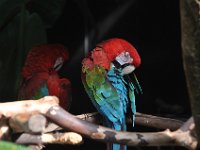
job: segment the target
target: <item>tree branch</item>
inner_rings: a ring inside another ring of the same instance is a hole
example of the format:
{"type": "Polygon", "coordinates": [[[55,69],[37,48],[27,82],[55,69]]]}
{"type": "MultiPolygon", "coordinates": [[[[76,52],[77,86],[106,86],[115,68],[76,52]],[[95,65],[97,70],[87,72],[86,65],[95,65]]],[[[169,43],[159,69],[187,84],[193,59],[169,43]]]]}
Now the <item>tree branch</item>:
{"type": "MultiPolygon", "coordinates": [[[[55,124],[50,122],[47,122],[46,118],[40,114],[30,115],[32,114],[19,114],[9,119],[9,124],[12,129],[16,132],[36,133],[44,133],[51,132],[57,130],[62,130],[62,128],[55,124]]],[[[145,114],[139,113],[137,111],[136,116],[135,124],[144,126],[149,127],[153,127],[157,129],[166,129],[175,130],[179,128],[183,123],[183,122],[178,120],[167,118],[159,117],[145,114]]],[[[87,113],[75,116],[78,118],[97,124],[101,124],[102,122],[102,117],[98,112],[95,112],[91,113],[87,113]]],[[[132,120],[131,118],[127,118],[127,123],[132,124],[132,120]]]]}
{"type": "Polygon", "coordinates": [[[76,133],[72,132],[67,132],[63,133],[49,133],[38,135],[31,134],[25,133],[21,134],[20,136],[15,142],[19,144],[35,144],[39,145],[44,144],[66,144],[75,145],[80,144],[84,141],[83,140],[82,136],[76,133]]]}
{"type": "MultiPolygon", "coordinates": [[[[145,114],[137,112],[136,113],[135,124],[144,126],[149,127],[151,127],[159,129],[166,129],[175,130],[181,127],[181,124],[182,126],[184,122],[183,122],[179,120],[168,118],[161,117],[150,115],[145,114]]],[[[93,123],[98,124],[102,123],[102,117],[99,113],[96,112],[92,113],[88,113],[75,116],[83,120],[86,120],[93,123]]],[[[131,124],[132,123],[132,119],[130,118],[131,117],[127,118],[127,123],[131,124]]]]}
{"type": "Polygon", "coordinates": [[[9,123],[10,127],[15,131],[13,132],[20,132],[35,133],[33,134],[38,133],[44,133],[45,129],[46,129],[46,125],[48,124],[46,117],[42,116],[44,115],[38,114],[33,114],[35,115],[27,114],[19,114],[12,117],[9,119],[9,123]]]}
{"type": "MultiPolygon", "coordinates": [[[[49,96],[38,100],[34,100],[21,101],[5,103],[0,103],[0,114],[8,118],[14,118],[21,114],[28,114],[27,120],[29,121],[31,117],[36,118],[36,121],[33,121],[33,126],[39,120],[44,117],[39,117],[40,119],[36,117],[39,113],[39,116],[43,115],[52,121],[52,125],[57,128],[61,127],[65,130],[76,132],[88,138],[105,142],[117,143],[124,144],[131,146],[153,146],[176,145],[183,146],[189,149],[194,150],[197,144],[197,140],[193,134],[194,126],[193,120],[192,119],[180,126],[183,122],[172,119],[168,119],[139,113],[136,114],[136,123],[148,126],[154,127],[163,126],[167,129],[169,124],[177,123],[175,127],[170,127],[173,129],[177,129],[173,132],[166,130],[162,132],[153,132],[149,133],[137,132],[121,132],[117,131],[98,125],[89,122],[87,121],[98,122],[98,124],[101,117],[96,113],[91,113],[75,116],[67,112],[58,105],[58,98],[49,96]],[[166,123],[164,124],[160,122],[166,123]],[[87,120],[80,120],[85,119],[87,120]],[[179,129],[176,128],[180,127],[179,129]]],[[[22,137],[16,142],[26,143],[34,144],[39,143],[51,143],[52,141],[56,143],[61,143],[59,142],[67,143],[66,137],[65,133],[60,133],[56,135],[51,133],[47,134],[36,135],[26,134],[22,134],[22,137]],[[44,136],[48,137],[52,137],[53,141],[44,140],[44,136]],[[61,139],[64,137],[63,142],[61,139]]],[[[23,117],[21,118],[19,117],[22,124],[23,125],[23,117]]],[[[41,127],[41,131],[37,132],[46,132],[41,127]]],[[[127,122],[131,122],[130,118],[127,122]]],[[[27,124],[26,121],[24,123],[27,124]]]]}
{"type": "Polygon", "coordinates": [[[0,120],[2,116],[5,116],[7,118],[14,117],[15,115],[22,114],[31,114],[46,113],[50,107],[55,106],[57,106],[59,103],[59,101],[57,97],[53,96],[46,96],[42,98],[37,100],[28,100],[18,101],[12,102],[0,103],[0,120]]]}
{"type": "Polygon", "coordinates": [[[200,46],[200,28],[199,9],[199,5],[197,5],[199,1],[191,0],[181,0],[180,3],[181,24],[181,36],[182,42],[181,40],[183,58],[183,62],[184,68],[187,84],[191,107],[192,113],[196,126],[196,131],[198,139],[199,144],[200,142],[200,100],[199,102],[200,96],[199,92],[200,90],[200,50],[199,52],[200,46]]]}
{"type": "Polygon", "coordinates": [[[9,137],[10,129],[7,122],[7,118],[1,117],[3,118],[0,117],[1,118],[0,123],[0,140],[5,139],[11,138],[9,137]]]}
{"type": "MultiPolygon", "coordinates": [[[[36,125],[40,124],[41,130],[42,131],[38,131],[36,130],[40,129],[29,124],[29,120],[32,115],[40,113],[44,113],[52,106],[58,105],[58,99],[55,97],[48,96],[37,100],[28,100],[12,102],[4,103],[0,103],[0,114],[3,114],[5,117],[10,118],[10,125],[16,133],[17,132],[23,132],[21,131],[30,132],[45,132],[43,133],[50,132],[56,130],[60,130],[61,128],[55,124],[51,123],[48,123],[46,127],[45,125],[45,118],[41,119],[41,117],[36,117],[33,122],[34,122],[38,123],[34,125],[36,125]],[[36,129],[31,129],[32,127],[36,129]]],[[[157,128],[158,129],[165,129],[176,130],[184,123],[181,121],[173,119],[154,116],[140,113],[136,113],[136,118],[135,123],[138,125],[157,128]]],[[[99,124],[102,122],[102,116],[97,113],[86,113],[88,114],[77,115],[77,117],[94,123],[99,124]]],[[[126,120],[128,123],[132,123],[131,117],[126,120]]]]}
{"type": "Polygon", "coordinates": [[[196,138],[192,136],[191,131],[195,130],[194,129],[194,125],[193,120],[191,123],[191,120],[187,121],[181,128],[173,132],[169,131],[171,130],[166,130],[162,132],[143,133],[141,132],[121,132],[110,129],[102,126],[96,125],[84,120],[82,120],[76,117],[65,111],[65,110],[58,106],[53,106],[55,107],[51,107],[49,111],[45,114],[51,121],[57,124],[65,129],[76,132],[87,137],[88,138],[105,142],[124,144],[131,146],[163,146],[176,145],[183,146],[189,149],[193,150],[197,147],[197,142],[196,138]],[[185,137],[184,141],[180,140],[184,135],[185,137]],[[182,129],[191,129],[187,131],[186,131],[182,129]]]}

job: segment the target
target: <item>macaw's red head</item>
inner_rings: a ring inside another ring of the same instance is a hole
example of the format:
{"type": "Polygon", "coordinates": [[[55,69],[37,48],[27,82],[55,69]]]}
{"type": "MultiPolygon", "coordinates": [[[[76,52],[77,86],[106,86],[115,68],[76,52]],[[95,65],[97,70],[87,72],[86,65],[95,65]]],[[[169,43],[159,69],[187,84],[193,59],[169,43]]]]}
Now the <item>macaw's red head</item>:
{"type": "Polygon", "coordinates": [[[41,72],[58,71],[62,66],[65,61],[68,60],[69,56],[68,51],[63,45],[59,44],[40,44],[42,45],[38,45],[31,48],[26,59],[25,64],[22,71],[22,76],[25,78],[27,78],[31,76],[35,73],[41,72]]]}
{"type": "MultiPolygon", "coordinates": [[[[141,62],[140,56],[139,55],[137,51],[130,43],[123,39],[118,38],[114,38],[102,42],[97,45],[97,47],[102,48],[103,50],[106,54],[109,61],[110,62],[111,62],[117,67],[122,68],[124,74],[128,74],[134,70],[136,68],[140,66],[141,62]]],[[[104,66],[109,66],[108,64],[104,64],[104,66]]],[[[107,63],[106,61],[103,62],[107,63]]]]}

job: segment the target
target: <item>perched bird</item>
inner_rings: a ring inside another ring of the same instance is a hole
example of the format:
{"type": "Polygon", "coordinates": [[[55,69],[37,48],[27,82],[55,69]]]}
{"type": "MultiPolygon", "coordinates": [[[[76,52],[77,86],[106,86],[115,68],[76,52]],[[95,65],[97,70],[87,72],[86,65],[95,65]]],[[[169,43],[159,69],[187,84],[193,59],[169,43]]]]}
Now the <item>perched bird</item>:
{"type": "MultiPolygon", "coordinates": [[[[134,91],[138,92],[142,92],[138,81],[136,77],[132,72],[141,64],[141,60],[139,55],[135,48],[127,41],[119,38],[114,38],[102,42],[95,47],[86,58],[83,59],[82,64],[82,81],[85,89],[91,100],[93,104],[99,112],[104,118],[103,122],[105,126],[109,127],[116,130],[121,131],[121,130],[126,131],[126,115],[129,109],[131,110],[133,118],[133,125],[134,127],[134,122],[136,110],[135,101],[135,96],[134,91]]],[[[107,147],[108,149],[117,150],[124,150],[127,148],[126,145],[112,144],[108,144],[107,147]]]]}
{"type": "Polygon", "coordinates": [[[49,95],[52,96],[56,96],[59,98],[60,102],[60,106],[67,110],[68,110],[70,105],[71,99],[71,84],[69,80],[65,78],[60,78],[58,74],[59,69],[63,66],[63,64],[69,57],[68,51],[63,45],[59,44],[40,44],[42,45],[38,45],[31,48],[28,54],[24,65],[22,69],[22,80],[18,96],[19,99],[38,99],[45,96],[49,95]]]}

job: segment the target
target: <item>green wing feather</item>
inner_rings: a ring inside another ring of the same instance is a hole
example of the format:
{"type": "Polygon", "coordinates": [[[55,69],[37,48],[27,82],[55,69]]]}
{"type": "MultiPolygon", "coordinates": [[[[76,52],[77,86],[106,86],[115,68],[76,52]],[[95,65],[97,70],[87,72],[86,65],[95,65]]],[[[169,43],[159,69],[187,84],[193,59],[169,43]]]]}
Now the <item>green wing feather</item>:
{"type": "Polygon", "coordinates": [[[88,94],[94,105],[100,113],[110,120],[112,122],[116,122],[121,121],[119,122],[123,121],[118,119],[121,118],[123,111],[121,111],[122,105],[122,103],[121,103],[118,95],[116,90],[112,85],[107,79],[106,75],[106,71],[103,67],[97,66],[94,67],[94,68],[90,70],[86,70],[85,73],[84,78],[82,78],[83,83],[86,91],[88,94]]]}

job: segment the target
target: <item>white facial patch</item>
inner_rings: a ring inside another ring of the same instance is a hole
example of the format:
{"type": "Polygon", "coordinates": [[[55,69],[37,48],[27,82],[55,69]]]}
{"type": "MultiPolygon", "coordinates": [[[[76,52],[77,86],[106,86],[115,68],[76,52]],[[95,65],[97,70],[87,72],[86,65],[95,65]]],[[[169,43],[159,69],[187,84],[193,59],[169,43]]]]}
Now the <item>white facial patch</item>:
{"type": "Polygon", "coordinates": [[[61,57],[57,58],[57,59],[54,65],[54,68],[57,72],[62,66],[64,61],[62,57],[61,57]]]}
{"type": "Polygon", "coordinates": [[[133,61],[133,57],[132,59],[129,53],[129,52],[123,52],[121,53],[117,56],[115,60],[121,65],[127,64],[127,63],[131,64],[133,61]]]}
{"type": "Polygon", "coordinates": [[[126,67],[122,69],[122,75],[127,75],[131,73],[135,70],[135,67],[132,65],[128,65],[130,66],[126,66],[126,67]]]}

